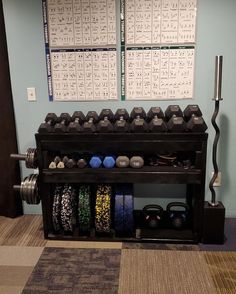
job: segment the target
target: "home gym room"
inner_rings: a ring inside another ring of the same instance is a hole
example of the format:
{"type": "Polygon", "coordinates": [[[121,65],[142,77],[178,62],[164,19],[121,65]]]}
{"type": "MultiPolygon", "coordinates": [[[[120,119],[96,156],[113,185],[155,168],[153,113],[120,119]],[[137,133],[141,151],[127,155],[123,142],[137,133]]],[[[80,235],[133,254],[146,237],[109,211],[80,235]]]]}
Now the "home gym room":
{"type": "Polygon", "coordinates": [[[234,176],[236,172],[234,106],[236,56],[235,19],[236,4],[235,0],[99,0],[1,0],[0,5],[0,110],[0,166],[1,170],[0,195],[0,293],[78,293],[170,294],[178,293],[211,294],[236,293],[236,209],[234,176]]]}

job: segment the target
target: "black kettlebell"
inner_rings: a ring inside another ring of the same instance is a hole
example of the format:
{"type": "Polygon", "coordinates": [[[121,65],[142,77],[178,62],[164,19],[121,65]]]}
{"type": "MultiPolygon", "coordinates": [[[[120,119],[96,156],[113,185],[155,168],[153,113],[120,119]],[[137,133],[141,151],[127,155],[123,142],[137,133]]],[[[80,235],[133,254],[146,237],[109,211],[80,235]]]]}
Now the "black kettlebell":
{"type": "Polygon", "coordinates": [[[148,227],[153,229],[158,228],[159,225],[162,219],[163,213],[163,208],[159,205],[153,204],[149,204],[144,207],[142,211],[143,213],[144,224],[148,227]]]}
{"type": "Polygon", "coordinates": [[[189,208],[188,204],[180,202],[172,202],[168,204],[166,209],[170,222],[175,229],[180,229],[184,228],[185,225],[189,214],[189,208]],[[184,208],[184,210],[176,210],[177,206],[178,207],[184,208]]]}

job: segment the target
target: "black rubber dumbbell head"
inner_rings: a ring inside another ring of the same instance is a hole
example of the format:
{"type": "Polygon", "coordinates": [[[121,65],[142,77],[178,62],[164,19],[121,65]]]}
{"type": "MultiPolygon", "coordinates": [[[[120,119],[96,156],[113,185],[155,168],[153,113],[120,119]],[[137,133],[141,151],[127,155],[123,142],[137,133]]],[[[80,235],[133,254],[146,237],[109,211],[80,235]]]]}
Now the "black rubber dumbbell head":
{"type": "Polygon", "coordinates": [[[58,119],[57,115],[54,113],[48,113],[45,119],[45,123],[42,123],[39,127],[38,132],[41,133],[49,133],[54,131],[54,125],[57,123],[58,119]]]}
{"type": "Polygon", "coordinates": [[[162,118],[162,119],[164,118],[164,114],[161,108],[159,107],[151,107],[147,114],[147,120],[150,122],[153,118],[157,117],[158,118],[162,118]]]}
{"type": "Polygon", "coordinates": [[[91,132],[96,132],[96,123],[97,123],[99,118],[97,112],[95,111],[89,111],[86,116],[86,120],[83,125],[83,130],[84,132],[88,132],[93,133],[91,132]]]}
{"type": "Polygon", "coordinates": [[[109,132],[113,132],[113,125],[112,123],[114,119],[114,115],[111,109],[103,109],[100,114],[99,117],[99,121],[97,125],[97,131],[100,132],[105,132],[105,133],[109,132]]]}
{"type": "Polygon", "coordinates": [[[54,129],[56,133],[62,133],[67,132],[67,127],[71,120],[71,116],[67,113],[61,113],[60,117],[58,119],[59,122],[56,124],[54,129]]]}
{"type": "Polygon", "coordinates": [[[145,119],[146,117],[146,113],[144,109],[142,108],[144,107],[134,107],[132,111],[131,112],[130,116],[131,120],[135,120],[133,119],[140,117],[138,118],[142,118],[145,119]]]}
{"type": "Polygon", "coordinates": [[[68,132],[72,133],[77,132],[82,132],[83,130],[82,124],[84,123],[86,119],[85,116],[82,111],[75,111],[72,116],[71,120],[72,120],[69,125],[68,128],[68,132]]]}
{"type": "Polygon", "coordinates": [[[114,115],[112,111],[110,110],[112,109],[102,109],[102,110],[99,116],[99,120],[104,120],[106,117],[109,121],[113,121],[114,119],[114,115]]]}
{"type": "Polygon", "coordinates": [[[185,131],[186,129],[186,124],[183,118],[183,114],[181,108],[180,109],[179,105],[169,105],[166,110],[165,113],[166,120],[168,121],[167,123],[167,127],[170,132],[176,132],[176,133],[185,131]]]}
{"type": "Polygon", "coordinates": [[[207,126],[202,116],[202,113],[198,105],[189,105],[185,108],[184,112],[184,116],[187,121],[187,122],[186,126],[188,131],[193,132],[205,132],[207,128],[207,126]]]}
{"type": "Polygon", "coordinates": [[[166,120],[168,120],[172,117],[175,116],[179,117],[183,117],[183,114],[181,109],[179,105],[169,105],[166,110],[165,113],[166,120]]]}
{"type": "Polygon", "coordinates": [[[117,132],[128,132],[129,130],[129,125],[128,121],[129,119],[129,115],[128,111],[124,108],[120,108],[119,110],[118,108],[115,114],[115,118],[116,122],[114,124],[114,131],[117,132]]]}
{"type": "Polygon", "coordinates": [[[165,121],[163,120],[164,118],[164,114],[161,108],[159,107],[151,107],[147,114],[147,119],[149,122],[149,131],[152,132],[165,132],[167,131],[167,127],[165,121]]]}
{"type": "Polygon", "coordinates": [[[184,116],[187,121],[191,119],[192,116],[198,116],[198,117],[202,116],[202,113],[198,105],[188,105],[184,110],[184,116]]]}
{"type": "Polygon", "coordinates": [[[142,107],[134,107],[132,111],[131,112],[130,117],[132,120],[131,124],[130,125],[130,131],[133,132],[144,132],[148,131],[148,126],[146,120],[145,122],[146,114],[146,113],[142,107]]]}

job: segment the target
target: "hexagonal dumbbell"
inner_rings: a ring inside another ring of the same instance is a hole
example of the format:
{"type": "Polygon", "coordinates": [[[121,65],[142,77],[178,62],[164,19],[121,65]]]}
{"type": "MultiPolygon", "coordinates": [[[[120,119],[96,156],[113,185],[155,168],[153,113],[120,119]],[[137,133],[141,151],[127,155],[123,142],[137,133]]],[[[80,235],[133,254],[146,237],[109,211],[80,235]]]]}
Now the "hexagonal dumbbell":
{"type": "Polygon", "coordinates": [[[89,111],[86,116],[86,120],[83,125],[83,131],[86,132],[91,133],[96,132],[96,124],[98,121],[98,115],[96,111],[89,111]]]}
{"type": "Polygon", "coordinates": [[[57,115],[54,113],[48,113],[45,119],[45,122],[40,125],[38,131],[40,133],[47,133],[54,132],[54,125],[57,123],[58,119],[57,115]]]}
{"type": "Polygon", "coordinates": [[[92,156],[89,162],[90,167],[93,168],[97,168],[101,167],[102,163],[102,159],[103,160],[101,156],[97,155],[93,155],[95,156],[92,156]]]}
{"type": "Polygon", "coordinates": [[[128,121],[129,119],[129,115],[127,110],[123,108],[120,108],[119,110],[118,108],[115,114],[115,120],[116,120],[114,124],[114,132],[128,132],[129,130],[129,125],[128,121]]]}
{"type": "Polygon", "coordinates": [[[135,132],[145,132],[148,130],[148,126],[146,120],[145,122],[146,114],[146,113],[142,107],[134,107],[130,115],[130,118],[132,121],[130,125],[130,131],[135,132]]]}
{"type": "Polygon", "coordinates": [[[189,105],[185,108],[184,112],[184,116],[187,123],[186,125],[188,130],[192,132],[205,132],[207,128],[207,126],[202,116],[202,113],[198,105],[189,105]]]}
{"type": "Polygon", "coordinates": [[[167,131],[167,127],[165,122],[164,119],[164,114],[161,108],[159,107],[151,107],[147,114],[147,119],[149,122],[149,131],[152,132],[165,132],[167,131]]]}
{"type": "Polygon", "coordinates": [[[79,111],[75,111],[72,116],[71,120],[72,120],[69,124],[68,128],[68,132],[70,133],[81,132],[83,131],[83,126],[81,125],[85,122],[86,118],[85,120],[85,114],[84,116],[83,112],[79,111]]]}
{"type": "Polygon", "coordinates": [[[55,125],[54,129],[56,133],[63,133],[68,131],[67,127],[71,120],[71,116],[67,113],[61,113],[60,117],[58,119],[59,122],[55,125]]]}
{"type": "Polygon", "coordinates": [[[100,132],[104,133],[113,132],[113,125],[112,123],[114,119],[114,115],[112,111],[109,109],[103,109],[100,114],[99,117],[99,121],[97,125],[97,131],[100,132]]]}
{"type": "Polygon", "coordinates": [[[182,132],[186,130],[186,124],[183,118],[183,114],[181,108],[177,105],[169,105],[166,110],[165,112],[165,116],[167,121],[167,127],[170,132],[182,132]]]}

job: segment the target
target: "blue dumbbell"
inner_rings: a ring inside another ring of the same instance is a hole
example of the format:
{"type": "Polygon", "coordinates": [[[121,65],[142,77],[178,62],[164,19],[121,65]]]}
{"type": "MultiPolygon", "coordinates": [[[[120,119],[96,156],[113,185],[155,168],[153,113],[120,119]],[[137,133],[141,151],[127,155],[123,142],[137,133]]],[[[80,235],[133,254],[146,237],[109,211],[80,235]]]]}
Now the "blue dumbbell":
{"type": "Polygon", "coordinates": [[[89,162],[89,165],[93,168],[97,168],[101,167],[102,163],[102,157],[97,155],[93,156],[92,156],[89,162]]]}
{"type": "Polygon", "coordinates": [[[106,156],[103,161],[103,166],[106,168],[113,168],[115,166],[116,162],[115,158],[112,156],[106,156]]]}

